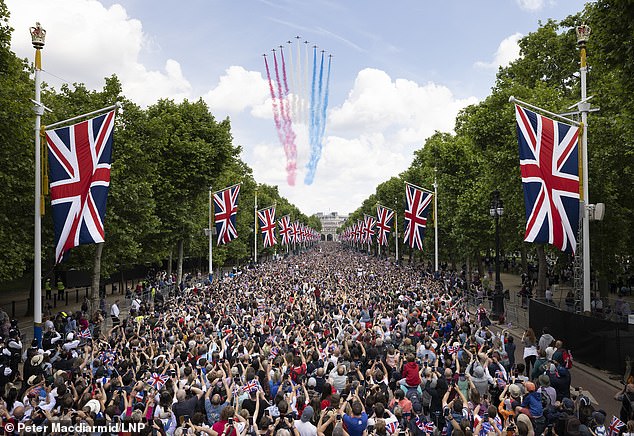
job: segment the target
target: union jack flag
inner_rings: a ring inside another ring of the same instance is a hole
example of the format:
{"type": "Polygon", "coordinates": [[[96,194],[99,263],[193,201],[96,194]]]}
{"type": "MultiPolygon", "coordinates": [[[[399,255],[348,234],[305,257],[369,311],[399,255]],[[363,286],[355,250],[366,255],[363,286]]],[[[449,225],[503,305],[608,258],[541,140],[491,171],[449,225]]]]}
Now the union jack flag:
{"type": "Polygon", "coordinates": [[[620,429],[624,427],[625,423],[615,416],[614,415],[609,426],[608,427],[608,436],[616,436],[620,433],[620,429]]]}
{"type": "Polygon", "coordinates": [[[427,422],[417,416],[415,420],[415,423],[419,430],[420,430],[425,433],[433,433],[435,428],[433,423],[431,421],[427,422]]]}
{"type": "Polygon", "coordinates": [[[578,151],[579,128],[552,120],[516,105],[516,114],[521,173],[524,193],[526,212],[526,230],[524,240],[528,242],[548,243],[554,245],[563,251],[574,253],[576,246],[576,235],[578,230],[579,212],[579,184],[578,151]]]}
{"type": "Polygon", "coordinates": [[[104,223],[110,178],[112,146],[112,135],[114,128],[115,110],[105,114],[74,125],[52,130],[45,132],[49,151],[50,191],[54,225],[56,256],[56,263],[61,262],[66,251],[78,245],[104,242],[104,223]]]}
{"type": "Polygon", "coordinates": [[[460,349],[460,345],[455,345],[457,346],[452,345],[448,345],[447,347],[447,351],[449,354],[453,354],[457,353],[460,349]]]}
{"type": "Polygon", "coordinates": [[[292,233],[293,237],[293,242],[296,243],[301,243],[300,226],[300,225],[299,221],[295,221],[292,225],[292,229],[293,229],[292,233]]]}
{"type": "Polygon", "coordinates": [[[378,244],[383,245],[387,245],[388,238],[394,219],[394,212],[393,210],[383,206],[377,204],[377,221],[376,225],[377,233],[377,240],[378,244]]]}
{"type": "Polygon", "coordinates": [[[92,339],[92,337],[91,333],[89,329],[84,329],[79,332],[78,335],[79,338],[88,339],[92,339]]]}
{"type": "Polygon", "coordinates": [[[406,182],[406,198],[404,214],[405,227],[404,232],[404,242],[408,244],[411,248],[415,248],[419,250],[423,250],[423,239],[427,223],[427,217],[433,194],[416,186],[406,182]]]}
{"type": "Polygon", "coordinates": [[[386,422],[385,425],[387,433],[391,434],[395,434],[397,432],[398,428],[398,421],[392,420],[394,421],[386,422]]]}
{"type": "Polygon", "coordinates": [[[259,389],[260,385],[258,381],[254,379],[245,384],[242,388],[243,392],[249,392],[256,391],[259,389]]]}
{"type": "Polygon", "coordinates": [[[102,361],[103,365],[106,365],[114,363],[115,356],[113,352],[109,351],[102,351],[99,355],[99,359],[102,361]]]}
{"type": "Polygon", "coordinates": [[[215,211],[215,222],[218,238],[217,245],[225,244],[238,237],[236,227],[236,217],[238,205],[238,198],[241,184],[237,184],[223,190],[215,192],[213,195],[215,211]]]}
{"type": "Polygon", "coordinates": [[[365,243],[372,244],[372,239],[375,233],[376,218],[372,216],[366,215],[364,213],[364,227],[363,225],[364,236],[363,238],[365,243]]]}
{"type": "Polygon", "coordinates": [[[359,220],[358,219],[355,229],[355,242],[363,242],[363,222],[359,220]]]}
{"type": "Polygon", "coordinates": [[[291,243],[291,230],[290,217],[289,215],[285,215],[278,220],[279,229],[279,233],[281,237],[281,245],[287,245],[291,243]]]}
{"type": "Polygon", "coordinates": [[[160,391],[162,387],[166,384],[169,379],[169,375],[165,374],[159,374],[155,372],[153,372],[150,379],[145,382],[149,385],[154,388],[158,391],[160,391]]]}
{"type": "Polygon", "coordinates": [[[272,246],[277,244],[277,240],[275,236],[275,205],[258,211],[257,212],[258,219],[262,234],[264,248],[272,246]]]}
{"type": "Polygon", "coordinates": [[[278,347],[272,347],[270,351],[269,359],[275,359],[279,353],[279,351],[280,351],[278,347]]]}

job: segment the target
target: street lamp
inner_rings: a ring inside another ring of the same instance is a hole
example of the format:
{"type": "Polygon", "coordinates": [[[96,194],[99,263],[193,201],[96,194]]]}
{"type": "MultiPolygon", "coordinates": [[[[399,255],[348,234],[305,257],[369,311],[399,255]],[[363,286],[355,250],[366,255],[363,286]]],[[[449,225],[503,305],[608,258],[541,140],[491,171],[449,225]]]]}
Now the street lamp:
{"type": "Polygon", "coordinates": [[[492,310],[493,314],[498,316],[498,321],[502,324],[504,316],[504,300],[503,285],[500,278],[500,248],[499,225],[499,218],[504,214],[503,202],[497,189],[492,194],[490,210],[490,215],[495,221],[495,232],[496,250],[495,265],[496,281],[492,301],[493,299],[492,310]]]}
{"type": "Polygon", "coordinates": [[[503,287],[500,277],[500,248],[499,225],[499,219],[504,213],[503,203],[498,190],[493,191],[490,209],[490,215],[495,221],[495,242],[496,246],[495,267],[495,291],[502,291],[503,287]]]}

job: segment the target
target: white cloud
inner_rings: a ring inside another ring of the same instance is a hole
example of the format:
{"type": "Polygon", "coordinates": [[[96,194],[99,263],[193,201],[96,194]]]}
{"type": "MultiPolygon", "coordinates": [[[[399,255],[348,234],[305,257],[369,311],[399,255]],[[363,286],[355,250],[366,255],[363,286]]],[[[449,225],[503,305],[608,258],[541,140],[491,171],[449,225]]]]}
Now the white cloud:
{"type": "Polygon", "coordinates": [[[497,49],[491,62],[479,61],[475,63],[476,67],[484,69],[492,69],[496,70],[500,67],[504,67],[520,57],[520,48],[518,42],[523,36],[521,33],[516,33],[509,36],[501,41],[497,49]]]}
{"type": "Polygon", "coordinates": [[[149,70],[138,60],[142,48],[154,46],[151,40],[143,31],[141,22],[128,16],[124,8],[117,4],[107,8],[95,0],[6,0],[11,13],[10,22],[14,30],[12,37],[12,49],[21,57],[34,58],[28,29],[38,19],[47,32],[46,46],[43,51],[43,69],[52,75],[44,75],[44,80],[58,88],[61,83],[53,76],[57,76],[71,83],[76,82],[85,83],[89,88],[98,89],[102,87],[104,78],[115,73],[122,82],[124,95],[142,105],[151,104],[159,98],[173,98],[179,100],[190,96],[192,86],[183,75],[180,65],[176,60],[168,59],[163,71],[149,70]]]}
{"type": "Polygon", "coordinates": [[[546,0],[516,0],[521,9],[523,9],[529,11],[538,11],[544,8],[545,4],[546,4],[546,0]]]}
{"type": "MultiPolygon", "coordinates": [[[[226,70],[225,74],[221,77],[217,86],[209,91],[203,98],[209,105],[212,111],[225,111],[229,113],[237,113],[242,111],[249,107],[257,108],[263,104],[269,95],[269,91],[267,83],[260,72],[252,71],[248,71],[244,68],[240,66],[231,66],[226,70]]],[[[270,111],[270,103],[268,106],[270,111]]]]}

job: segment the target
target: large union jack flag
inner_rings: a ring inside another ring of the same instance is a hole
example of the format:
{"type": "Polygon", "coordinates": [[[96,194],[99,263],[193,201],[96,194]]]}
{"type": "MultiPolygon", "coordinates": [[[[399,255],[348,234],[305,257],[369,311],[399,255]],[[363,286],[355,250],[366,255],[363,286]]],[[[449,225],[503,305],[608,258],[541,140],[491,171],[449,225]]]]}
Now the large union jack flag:
{"type": "Polygon", "coordinates": [[[240,184],[237,184],[223,190],[215,192],[213,196],[215,212],[215,224],[218,237],[217,245],[224,244],[238,237],[236,226],[236,218],[238,206],[238,200],[240,188],[240,184]]]}
{"type": "Polygon", "coordinates": [[[377,221],[376,225],[377,239],[378,244],[383,245],[387,245],[388,238],[394,219],[394,211],[386,207],[377,204],[377,221]]]}
{"type": "Polygon", "coordinates": [[[111,111],[105,114],[74,125],[45,132],[49,153],[50,182],[51,202],[53,214],[57,264],[61,261],[66,251],[78,245],[104,242],[104,225],[107,197],[110,181],[111,158],[115,111],[111,111]]]}
{"type": "Polygon", "coordinates": [[[419,250],[423,250],[423,239],[427,223],[427,218],[430,205],[433,197],[432,193],[416,186],[406,182],[406,197],[404,215],[404,242],[408,244],[411,248],[415,248],[419,250]]]}
{"type": "Polygon", "coordinates": [[[263,240],[263,244],[265,248],[277,244],[277,240],[275,234],[275,205],[267,208],[257,211],[258,220],[259,224],[262,234],[263,240]]]}
{"type": "Polygon", "coordinates": [[[526,207],[526,231],[524,239],[527,242],[550,243],[561,250],[574,253],[576,246],[576,239],[579,217],[579,187],[578,148],[579,128],[555,121],[516,105],[516,114],[521,173],[526,207]]]}
{"type": "Polygon", "coordinates": [[[278,220],[279,229],[279,233],[281,238],[281,245],[287,245],[291,243],[291,228],[290,217],[291,216],[287,215],[282,217],[278,220]]]}
{"type": "Polygon", "coordinates": [[[363,230],[364,234],[363,237],[364,243],[372,244],[373,238],[375,234],[376,219],[375,217],[364,214],[364,221],[363,230]]]}

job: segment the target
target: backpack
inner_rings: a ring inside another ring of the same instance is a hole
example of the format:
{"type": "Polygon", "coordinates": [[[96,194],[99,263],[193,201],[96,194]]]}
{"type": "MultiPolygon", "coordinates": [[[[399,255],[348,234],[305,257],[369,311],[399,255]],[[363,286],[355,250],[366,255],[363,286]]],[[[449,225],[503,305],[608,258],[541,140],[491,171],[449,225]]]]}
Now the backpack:
{"type": "Polygon", "coordinates": [[[545,410],[551,406],[551,401],[550,397],[546,392],[542,390],[540,393],[541,397],[541,400],[542,408],[545,410]]]}
{"type": "Polygon", "coordinates": [[[412,410],[420,410],[424,405],[416,389],[411,389],[406,393],[406,397],[412,404],[412,410]]]}
{"type": "Polygon", "coordinates": [[[570,350],[565,349],[562,354],[563,366],[567,369],[571,369],[573,365],[573,358],[571,353],[570,350]]]}

